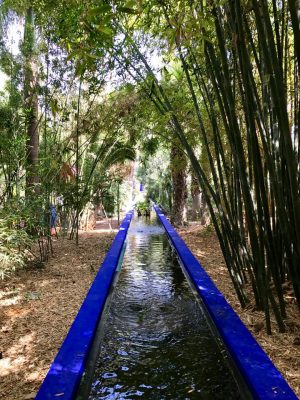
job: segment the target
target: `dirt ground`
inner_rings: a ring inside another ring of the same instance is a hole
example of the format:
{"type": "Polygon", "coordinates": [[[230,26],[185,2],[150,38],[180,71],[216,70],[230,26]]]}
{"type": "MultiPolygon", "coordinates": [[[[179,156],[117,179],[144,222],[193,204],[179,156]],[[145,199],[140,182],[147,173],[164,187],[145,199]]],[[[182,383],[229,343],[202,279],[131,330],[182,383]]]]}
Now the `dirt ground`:
{"type": "Polygon", "coordinates": [[[219,245],[216,235],[211,228],[204,228],[199,225],[193,225],[179,230],[180,234],[210,276],[236,312],[285,378],[300,399],[300,312],[291,293],[287,290],[286,299],[288,304],[287,311],[290,316],[285,322],[287,333],[277,333],[275,321],[272,335],[267,335],[265,330],[264,317],[263,312],[255,311],[252,303],[244,309],[241,308],[236,296],[233,285],[229,276],[219,245]]]}
{"type": "MultiPolygon", "coordinates": [[[[24,400],[33,399],[79,308],[97,271],[113,239],[117,227],[116,223],[112,221],[113,233],[107,224],[98,223],[94,232],[80,233],[80,243],[78,248],[70,240],[59,238],[54,243],[55,256],[42,268],[21,270],[14,276],[0,283],[0,398],[7,400],[24,400]]],[[[249,307],[245,310],[241,309],[235,295],[215,234],[209,229],[205,229],[198,225],[192,225],[179,232],[235,310],[274,362],[296,393],[300,397],[300,316],[295,304],[290,303],[292,317],[287,322],[287,333],[281,334],[274,332],[273,336],[267,336],[263,328],[263,314],[249,307]]]]}
{"type": "Polygon", "coordinates": [[[44,268],[20,269],[16,275],[0,283],[0,399],[11,400],[24,400],[33,399],[71,324],[110,245],[115,234],[106,226],[97,225],[97,230],[87,233],[81,232],[78,248],[71,240],[59,238],[53,241],[54,255],[44,268]]]}

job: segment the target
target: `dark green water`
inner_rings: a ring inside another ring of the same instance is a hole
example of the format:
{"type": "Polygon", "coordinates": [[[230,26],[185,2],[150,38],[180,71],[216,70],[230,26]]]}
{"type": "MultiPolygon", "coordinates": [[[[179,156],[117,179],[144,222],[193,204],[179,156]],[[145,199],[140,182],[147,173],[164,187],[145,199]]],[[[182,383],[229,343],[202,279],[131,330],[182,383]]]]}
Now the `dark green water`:
{"type": "Polygon", "coordinates": [[[172,250],[162,227],[155,221],[148,222],[141,218],[133,220],[128,235],[128,241],[121,272],[112,300],[104,330],[104,336],[89,398],[90,400],[143,399],[149,400],[176,399],[227,399],[240,399],[237,385],[210,330],[199,304],[195,298],[172,250]]]}

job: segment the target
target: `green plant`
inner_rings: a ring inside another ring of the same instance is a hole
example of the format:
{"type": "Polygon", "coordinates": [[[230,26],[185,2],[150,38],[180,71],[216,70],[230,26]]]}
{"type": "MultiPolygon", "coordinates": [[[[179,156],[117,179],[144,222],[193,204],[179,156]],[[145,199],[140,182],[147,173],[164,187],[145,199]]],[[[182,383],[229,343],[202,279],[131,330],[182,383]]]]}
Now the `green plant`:
{"type": "Polygon", "coordinates": [[[28,259],[28,249],[30,249],[35,241],[44,233],[47,228],[47,221],[45,221],[45,211],[40,202],[39,197],[29,203],[22,201],[12,201],[6,204],[0,211],[0,279],[2,279],[17,269],[25,266],[28,259]]]}
{"type": "Polygon", "coordinates": [[[1,215],[0,222],[0,280],[7,276],[12,272],[19,268],[24,266],[27,260],[26,249],[32,246],[33,240],[32,236],[29,235],[24,228],[19,225],[18,227],[10,224],[10,220],[5,218],[5,220],[1,215]]]}
{"type": "Polygon", "coordinates": [[[146,214],[150,212],[150,205],[148,201],[141,201],[136,204],[136,208],[138,213],[138,215],[142,215],[146,214]]]}

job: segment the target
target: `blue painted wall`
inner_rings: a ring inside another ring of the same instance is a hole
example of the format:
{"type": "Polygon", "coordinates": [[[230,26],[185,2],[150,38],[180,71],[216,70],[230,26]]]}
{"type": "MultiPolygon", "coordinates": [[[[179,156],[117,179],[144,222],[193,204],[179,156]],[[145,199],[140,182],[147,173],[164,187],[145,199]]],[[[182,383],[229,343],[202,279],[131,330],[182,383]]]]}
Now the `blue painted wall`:
{"type": "Polygon", "coordinates": [[[36,397],[37,400],[59,399],[68,400],[73,399],[75,395],[84,371],[86,361],[93,342],[94,336],[104,308],[107,297],[109,293],[127,234],[133,213],[129,211],[123,221],[120,228],[94,281],[67,335],[44,380],[36,397]]]}
{"type": "Polygon", "coordinates": [[[267,400],[296,400],[297,397],[266,354],[237,315],[200,264],[159,208],[154,205],[155,210],[168,235],[171,242],[176,250],[181,261],[203,302],[211,319],[218,331],[223,341],[249,389],[254,399],[267,400]]]}

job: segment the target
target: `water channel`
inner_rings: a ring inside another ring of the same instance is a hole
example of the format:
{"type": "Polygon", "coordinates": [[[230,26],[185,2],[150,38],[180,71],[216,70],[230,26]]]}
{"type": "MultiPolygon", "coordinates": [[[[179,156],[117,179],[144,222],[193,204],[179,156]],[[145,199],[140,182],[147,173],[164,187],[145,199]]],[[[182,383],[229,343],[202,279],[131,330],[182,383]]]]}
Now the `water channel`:
{"type": "Polygon", "coordinates": [[[241,399],[237,385],[220,348],[210,329],[199,303],[192,291],[182,271],[176,256],[169,243],[163,228],[156,219],[134,218],[128,233],[126,250],[118,281],[113,293],[109,310],[104,328],[100,351],[93,377],[89,400],[143,399],[150,400],[187,400],[192,399],[221,400],[241,399]]]}

